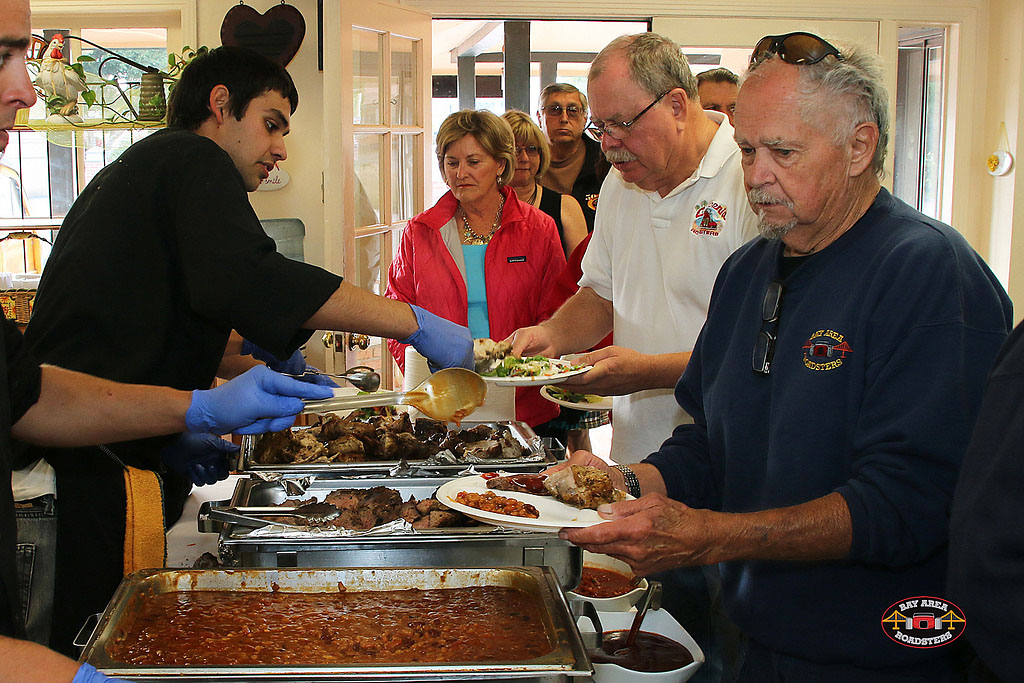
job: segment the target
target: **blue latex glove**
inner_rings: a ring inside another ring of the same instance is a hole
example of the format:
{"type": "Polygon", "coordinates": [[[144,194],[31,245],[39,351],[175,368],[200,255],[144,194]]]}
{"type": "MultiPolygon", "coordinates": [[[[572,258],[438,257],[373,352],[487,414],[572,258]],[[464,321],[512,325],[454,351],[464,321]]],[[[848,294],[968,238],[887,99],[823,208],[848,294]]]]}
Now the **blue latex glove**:
{"type": "Polygon", "coordinates": [[[256,366],[233,380],[213,389],[193,391],[191,404],[185,417],[187,431],[199,433],[224,434],[232,431],[243,434],[258,433],[283,430],[291,426],[295,417],[304,408],[301,399],[321,399],[333,397],[333,391],[329,388],[283,376],[264,366],[256,366]]]}
{"type": "Polygon", "coordinates": [[[436,315],[416,305],[410,305],[419,326],[416,332],[405,339],[397,341],[406,344],[410,344],[433,365],[441,368],[454,367],[474,369],[473,342],[468,329],[436,315]]]}
{"type": "Polygon", "coordinates": [[[170,470],[187,477],[195,484],[200,486],[215,483],[226,478],[229,473],[227,455],[237,452],[240,446],[214,435],[185,433],[180,436],[176,442],[164,448],[161,452],[161,459],[170,470]]]}
{"type": "Polygon", "coordinates": [[[287,360],[282,361],[273,354],[257,346],[248,340],[244,338],[240,355],[252,355],[255,359],[266,363],[269,368],[277,372],[298,376],[303,381],[330,387],[339,387],[330,377],[319,374],[319,370],[308,364],[300,349],[296,350],[287,360]]]}
{"type": "Polygon", "coordinates": [[[83,663],[77,671],[71,683],[91,683],[109,682],[129,683],[123,679],[115,678],[111,678],[99,672],[91,664],[83,663]]]}

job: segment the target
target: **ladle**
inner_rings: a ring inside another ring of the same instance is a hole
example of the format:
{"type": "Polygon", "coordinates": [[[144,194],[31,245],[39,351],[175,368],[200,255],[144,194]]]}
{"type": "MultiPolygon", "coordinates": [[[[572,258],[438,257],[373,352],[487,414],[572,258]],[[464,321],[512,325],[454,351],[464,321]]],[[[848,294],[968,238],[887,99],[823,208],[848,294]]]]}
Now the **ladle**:
{"type": "Polygon", "coordinates": [[[483,404],[488,389],[484,380],[474,372],[461,368],[448,368],[434,373],[412,390],[407,392],[379,392],[367,395],[349,396],[338,396],[329,399],[309,400],[305,402],[305,412],[332,411],[403,404],[412,406],[432,418],[447,422],[459,422],[483,404]]]}
{"type": "Polygon", "coordinates": [[[636,606],[636,612],[628,635],[625,642],[623,649],[628,650],[632,648],[634,644],[642,622],[648,610],[656,600],[660,603],[661,583],[657,581],[649,580],[647,589],[641,597],[636,606]]]}

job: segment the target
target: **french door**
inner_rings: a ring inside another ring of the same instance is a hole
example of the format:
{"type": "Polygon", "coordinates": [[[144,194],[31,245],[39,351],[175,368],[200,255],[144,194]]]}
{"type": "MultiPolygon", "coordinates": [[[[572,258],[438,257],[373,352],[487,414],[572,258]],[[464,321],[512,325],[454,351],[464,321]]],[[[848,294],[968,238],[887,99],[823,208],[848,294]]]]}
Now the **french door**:
{"type": "MultiPolygon", "coordinates": [[[[426,183],[429,176],[430,48],[431,26],[429,13],[383,2],[343,0],[324,4],[324,35],[335,37],[325,41],[324,88],[325,161],[324,196],[326,231],[325,254],[329,270],[342,273],[348,281],[377,294],[384,294],[388,271],[405,223],[424,208],[426,183]]],[[[382,373],[382,388],[394,386],[394,367],[384,339],[336,332],[324,336],[328,347],[327,366],[337,370],[355,365],[369,365],[382,373]]]]}

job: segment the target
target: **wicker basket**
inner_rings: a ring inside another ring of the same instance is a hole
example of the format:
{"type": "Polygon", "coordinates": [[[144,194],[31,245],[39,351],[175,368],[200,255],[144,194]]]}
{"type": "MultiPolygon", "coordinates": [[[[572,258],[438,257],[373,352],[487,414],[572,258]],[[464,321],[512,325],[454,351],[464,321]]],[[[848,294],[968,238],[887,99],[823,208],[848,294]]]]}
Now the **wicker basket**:
{"type": "Polygon", "coordinates": [[[0,291],[0,306],[5,317],[19,324],[28,324],[31,316],[37,289],[19,289],[17,290],[6,290],[0,291]]]}

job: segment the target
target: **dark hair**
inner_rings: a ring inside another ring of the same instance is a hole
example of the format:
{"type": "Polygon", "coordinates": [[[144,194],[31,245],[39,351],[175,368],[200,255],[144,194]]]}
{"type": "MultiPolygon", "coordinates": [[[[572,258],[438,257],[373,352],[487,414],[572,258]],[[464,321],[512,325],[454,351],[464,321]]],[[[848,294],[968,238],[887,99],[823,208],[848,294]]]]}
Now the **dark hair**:
{"type": "Polygon", "coordinates": [[[293,114],[298,105],[298,94],[292,79],[284,67],[251,49],[232,46],[221,46],[197,57],[185,68],[171,95],[168,105],[167,121],[169,126],[195,130],[212,114],[209,104],[209,94],[216,85],[223,85],[229,90],[228,112],[241,121],[251,100],[270,91],[278,92],[289,101],[293,114]]]}
{"type": "Polygon", "coordinates": [[[728,69],[723,67],[712,69],[700,73],[696,75],[698,86],[706,82],[717,83],[729,83],[735,85],[739,85],[739,79],[737,75],[728,69]]]}

